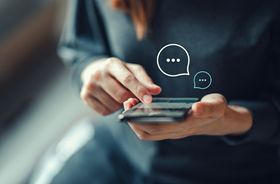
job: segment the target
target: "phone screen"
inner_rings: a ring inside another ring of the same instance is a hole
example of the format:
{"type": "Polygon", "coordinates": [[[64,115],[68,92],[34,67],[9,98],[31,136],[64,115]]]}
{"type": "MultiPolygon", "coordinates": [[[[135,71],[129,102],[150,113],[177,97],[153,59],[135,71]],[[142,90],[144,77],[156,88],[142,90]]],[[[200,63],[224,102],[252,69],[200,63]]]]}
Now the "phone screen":
{"type": "Polygon", "coordinates": [[[124,113],[119,115],[118,118],[121,121],[138,122],[145,123],[166,123],[179,122],[185,120],[188,111],[191,107],[193,103],[194,103],[199,99],[197,98],[154,98],[152,103],[150,104],[144,104],[141,102],[124,113]]]}

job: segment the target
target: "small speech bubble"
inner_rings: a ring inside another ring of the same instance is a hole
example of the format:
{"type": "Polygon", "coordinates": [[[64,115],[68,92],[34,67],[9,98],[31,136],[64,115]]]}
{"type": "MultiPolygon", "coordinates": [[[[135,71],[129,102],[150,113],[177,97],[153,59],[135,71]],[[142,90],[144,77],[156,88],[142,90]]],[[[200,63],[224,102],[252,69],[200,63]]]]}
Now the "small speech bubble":
{"type": "Polygon", "coordinates": [[[190,59],[189,53],[187,51],[184,47],[178,44],[169,44],[165,46],[159,51],[159,52],[157,56],[157,64],[160,71],[164,74],[170,77],[176,77],[186,75],[190,75],[189,71],[190,59]]]}
{"type": "Polygon", "coordinates": [[[209,86],[210,88],[210,86],[212,82],[212,78],[210,74],[208,72],[204,71],[199,71],[201,72],[196,73],[196,76],[195,74],[193,81],[194,79],[194,88],[197,89],[207,89],[209,86]]]}

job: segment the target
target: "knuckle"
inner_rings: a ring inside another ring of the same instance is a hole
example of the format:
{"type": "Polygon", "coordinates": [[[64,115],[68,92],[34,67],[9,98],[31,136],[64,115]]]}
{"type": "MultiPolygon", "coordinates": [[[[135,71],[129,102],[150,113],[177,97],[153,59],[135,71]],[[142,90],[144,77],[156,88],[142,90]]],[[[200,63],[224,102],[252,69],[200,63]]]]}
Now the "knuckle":
{"type": "Polygon", "coordinates": [[[222,95],[222,99],[225,105],[226,103],[227,105],[227,99],[223,96],[222,95]]]}
{"type": "Polygon", "coordinates": [[[144,87],[140,85],[137,85],[136,88],[136,93],[138,96],[142,96],[145,92],[146,91],[144,87]]]}
{"type": "Polygon", "coordinates": [[[124,93],[123,92],[119,92],[116,97],[117,102],[120,103],[124,103],[126,101],[124,97],[124,93]]]}
{"type": "Polygon", "coordinates": [[[120,93],[116,95],[116,101],[119,103],[124,103],[126,101],[121,93],[120,93]]]}
{"type": "Polygon", "coordinates": [[[127,91],[123,92],[118,92],[117,96],[116,94],[116,99],[118,103],[124,103],[128,98],[129,92],[127,91]]]}
{"type": "Polygon", "coordinates": [[[80,98],[84,100],[84,99],[86,92],[84,88],[85,87],[83,87],[80,93],[80,98]]]}
{"type": "Polygon", "coordinates": [[[87,92],[82,92],[80,95],[80,96],[83,101],[87,101],[90,97],[90,94],[87,92]]]}
{"type": "Polygon", "coordinates": [[[144,67],[138,64],[135,64],[134,67],[135,69],[140,70],[144,70],[144,67]]]}
{"type": "Polygon", "coordinates": [[[220,100],[222,104],[223,103],[227,104],[227,99],[225,98],[226,97],[218,93],[212,93],[214,94],[209,94],[213,96],[213,98],[216,98],[220,100]]]}
{"type": "Polygon", "coordinates": [[[91,80],[92,79],[96,81],[100,81],[102,77],[102,73],[101,69],[97,69],[91,76],[91,80]]]}
{"type": "Polygon", "coordinates": [[[116,99],[117,102],[119,103],[123,103],[127,100],[123,100],[125,99],[121,96],[117,96],[116,99]]]}
{"type": "Polygon", "coordinates": [[[106,68],[111,66],[113,64],[113,60],[114,59],[111,58],[107,59],[104,63],[104,65],[106,68]]]}
{"type": "Polygon", "coordinates": [[[90,82],[91,83],[86,84],[86,88],[89,92],[90,91],[94,92],[96,87],[95,86],[94,84],[90,82]]]}
{"type": "Polygon", "coordinates": [[[223,117],[225,113],[225,109],[224,107],[222,110],[221,109],[219,113],[218,111],[218,117],[223,117]]]}
{"type": "Polygon", "coordinates": [[[224,116],[226,108],[226,105],[223,103],[218,104],[218,107],[216,108],[217,110],[215,114],[216,114],[216,118],[217,116],[218,118],[224,116]]]}
{"type": "Polygon", "coordinates": [[[124,73],[122,77],[122,82],[123,80],[124,85],[131,83],[135,78],[133,74],[131,73],[127,73],[129,72],[125,73],[124,73]]]}
{"type": "Polygon", "coordinates": [[[111,57],[112,58],[108,58],[105,62],[105,65],[103,66],[110,67],[119,61],[117,58],[111,57]]]}

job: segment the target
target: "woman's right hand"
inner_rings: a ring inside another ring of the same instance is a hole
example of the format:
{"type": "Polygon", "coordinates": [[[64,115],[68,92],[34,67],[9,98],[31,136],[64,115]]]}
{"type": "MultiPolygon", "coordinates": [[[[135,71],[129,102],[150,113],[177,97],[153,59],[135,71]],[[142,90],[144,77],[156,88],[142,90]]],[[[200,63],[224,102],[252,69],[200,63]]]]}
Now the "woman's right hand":
{"type": "Polygon", "coordinates": [[[153,83],[151,79],[147,74],[145,70],[141,65],[135,64],[125,63],[120,60],[116,58],[110,58],[106,59],[102,59],[95,61],[86,67],[82,73],[81,77],[83,84],[82,89],[80,95],[84,102],[93,109],[102,115],[107,115],[112,113],[116,111],[122,107],[123,102],[132,97],[136,97],[137,98],[144,103],[148,104],[152,102],[152,95],[156,95],[161,92],[161,88],[153,83]]]}

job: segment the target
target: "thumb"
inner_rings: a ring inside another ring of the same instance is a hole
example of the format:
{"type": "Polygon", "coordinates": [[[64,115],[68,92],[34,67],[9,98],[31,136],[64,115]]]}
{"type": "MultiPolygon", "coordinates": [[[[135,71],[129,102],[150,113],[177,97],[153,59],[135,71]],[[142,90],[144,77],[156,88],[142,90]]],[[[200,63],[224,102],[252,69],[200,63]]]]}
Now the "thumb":
{"type": "Polygon", "coordinates": [[[201,98],[203,99],[199,102],[194,103],[192,107],[192,111],[194,112],[194,116],[201,118],[212,118],[216,119],[221,117],[224,115],[227,105],[226,98],[219,94],[211,94],[201,98]]]}

